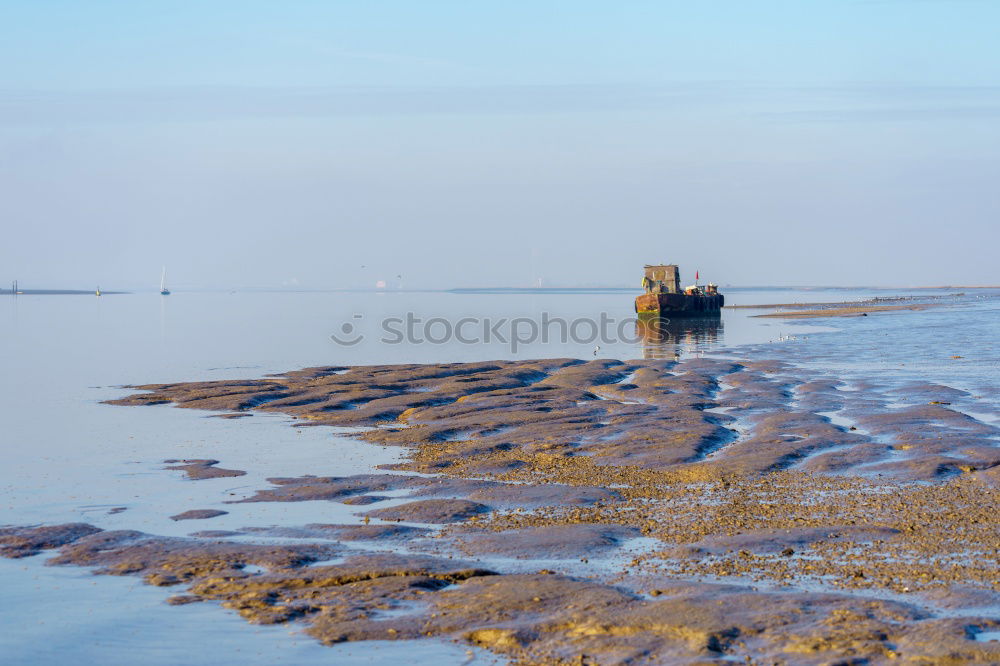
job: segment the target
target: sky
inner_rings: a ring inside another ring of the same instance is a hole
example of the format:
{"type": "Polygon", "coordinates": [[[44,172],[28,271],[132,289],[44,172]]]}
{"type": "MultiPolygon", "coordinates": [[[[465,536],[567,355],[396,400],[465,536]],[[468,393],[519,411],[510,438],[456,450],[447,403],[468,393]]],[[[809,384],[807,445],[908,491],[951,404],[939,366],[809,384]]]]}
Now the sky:
{"type": "Polygon", "coordinates": [[[16,278],[24,288],[156,289],[164,265],[171,288],[370,288],[378,280],[409,287],[638,285],[644,263],[679,263],[685,280],[695,273],[724,285],[1000,285],[1000,39],[1000,3],[992,0],[794,0],[470,2],[466,0],[106,2],[0,0],[0,285],[16,278]]]}

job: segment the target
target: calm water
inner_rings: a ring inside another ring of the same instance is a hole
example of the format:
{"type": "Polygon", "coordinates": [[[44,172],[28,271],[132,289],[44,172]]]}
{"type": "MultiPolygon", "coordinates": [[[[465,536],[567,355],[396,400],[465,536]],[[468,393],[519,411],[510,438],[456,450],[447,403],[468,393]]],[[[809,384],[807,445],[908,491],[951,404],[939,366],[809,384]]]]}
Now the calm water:
{"type": "MultiPolygon", "coordinates": [[[[557,325],[549,337],[511,346],[509,325],[499,325],[502,340],[482,341],[481,318],[542,322],[543,313],[571,324],[605,315],[616,324],[632,316],[632,294],[273,293],[207,292],[103,296],[23,296],[0,299],[0,363],[0,411],[4,464],[0,474],[0,525],[86,521],[102,527],[138,529],[158,534],[184,535],[209,524],[169,521],[168,516],[192,508],[223,508],[231,514],[211,520],[211,529],[312,522],[354,522],[353,508],[333,502],[223,505],[221,501],[251,494],[269,476],[358,473],[399,456],[399,452],[351,440],[349,431],[290,428],[280,415],[226,421],[168,407],[126,408],[101,405],[99,401],[124,394],[121,384],[250,377],[312,365],[462,361],[508,358],[573,357],[635,358],[716,353],[784,359],[850,379],[876,379],[884,385],[930,380],[973,393],[963,409],[990,424],[998,420],[1000,293],[975,292],[924,312],[793,323],[752,317],[756,310],[727,310],[718,322],[681,324],[652,339],[635,339],[635,327],[624,325],[625,340],[591,341],[586,323],[576,324],[577,340],[562,339],[557,325]],[[384,319],[405,320],[408,312],[420,320],[415,332],[441,338],[448,324],[427,320],[472,318],[463,332],[474,341],[382,343],[384,319]],[[161,469],[164,458],[220,458],[222,466],[248,470],[246,477],[193,482],[161,469]],[[349,346],[333,342],[332,334],[361,341],[349,346]]],[[[43,567],[41,556],[21,561],[0,560],[0,584],[9,598],[0,607],[0,653],[5,663],[54,663],[66,660],[60,649],[71,645],[83,663],[208,663],[237,658],[248,663],[314,663],[368,663],[393,659],[456,664],[470,659],[464,648],[444,643],[353,645],[332,652],[295,633],[295,627],[257,629],[209,603],[170,608],[161,602],[170,593],[127,578],[94,577],[78,569],[43,567]]],[[[726,295],[730,304],[836,301],[906,293],[853,290],[730,290],[726,295]]],[[[920,291],[920,297],[948,294],[920,291]]]]}

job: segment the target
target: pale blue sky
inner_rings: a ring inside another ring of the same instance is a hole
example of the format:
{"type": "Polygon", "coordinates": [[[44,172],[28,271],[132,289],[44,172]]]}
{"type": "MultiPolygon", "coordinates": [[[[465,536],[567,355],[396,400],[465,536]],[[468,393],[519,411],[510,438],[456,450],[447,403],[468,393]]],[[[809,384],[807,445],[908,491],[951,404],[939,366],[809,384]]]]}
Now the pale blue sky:
{"type": "Polygon", "coordinates": [[[175,286],[357,287],[403,274],[406,287],[523,285],[540,276],[549,284],[634,284],[643,262],[672,261],[725,284],[850,284],[1000,283],[995,252],[1000,218],[1000,3],[984,0],[842,0],[662,2],[0,2],[0,225],[0,283],[16,277],[30,286],[154,287],[165,263],[175,286]]]}

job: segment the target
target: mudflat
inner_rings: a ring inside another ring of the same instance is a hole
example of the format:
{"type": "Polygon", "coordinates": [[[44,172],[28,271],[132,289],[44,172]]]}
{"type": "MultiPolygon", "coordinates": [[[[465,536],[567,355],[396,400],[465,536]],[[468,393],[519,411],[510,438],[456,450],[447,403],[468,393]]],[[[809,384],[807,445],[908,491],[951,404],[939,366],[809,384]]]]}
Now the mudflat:
{"type": "Polygon", "coordinates": [[[792,319],[861,316],[870,313],[888,313],[917,312],[933,307],[953,304],[965,294],[958,293],[947,295],[879,297],[863,300],[832,302],[807,302],[740,305],[728,305],[726,309],[776,310],[774,312],[752,316],[762,318],[788,318],[792,319]]]}
{"type": "MultiPolygon", "coordinates": [[[[163,537],[131,531],[103,531],[85,524],[0,529],[0,554],[13,558],[58,548],[51,564],[88,566],[103,574],[142,576],[150,584],[178,587],[173,604],[215,600],[257,623],[298,622],[322,643],[440,636],[481,646],[520,663],[723,663],[737,659],[758,663],[999,663],[1000,642],[976,640],[1000,629],[1000,456],[996,429],[950,407],[958,389],[922,381],[888,395],[782,362],[701,358],[682,361],[550,360],[311,368],[259,379],[144,385],[112,404],[139,406],[161,404],[235,414],[273,412],[291,415],[302,426],[356,426],[367,441],[406,448],[406,461],[366,475],[279,477],[239,502],[336,501],[357,507],[357,524],[250,526],[230,533],[205,531],[186,537],[163,537]]],[[[211,460],[186,460],[175,468],[192,475],[237,474],[211,460]]],[[[316,461],[319,471],[337,461],[316,461]]]]}
{"type": "Polygon", "coordinates": [[[783,311],[753,316],[764,318],[812,318],[857,316],[870,313],[891,312],[903,312],[907,311],[916,312],[924,310],[931,307],[943,305],[942,303],[920,303],[922,304],[892,305],[858,305],[838,307],[824,307],[806,310],[783,311]]]}

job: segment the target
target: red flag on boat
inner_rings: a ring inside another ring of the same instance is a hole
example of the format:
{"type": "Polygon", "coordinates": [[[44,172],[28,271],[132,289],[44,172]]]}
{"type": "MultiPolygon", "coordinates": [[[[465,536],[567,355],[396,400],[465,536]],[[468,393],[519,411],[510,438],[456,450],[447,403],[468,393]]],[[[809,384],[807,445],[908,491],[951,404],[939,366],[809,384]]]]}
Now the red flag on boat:
{"type": "Polygon", "coordinates": [[[699,273],[696,269],[696,283],[699,278],[699,273]]]}

